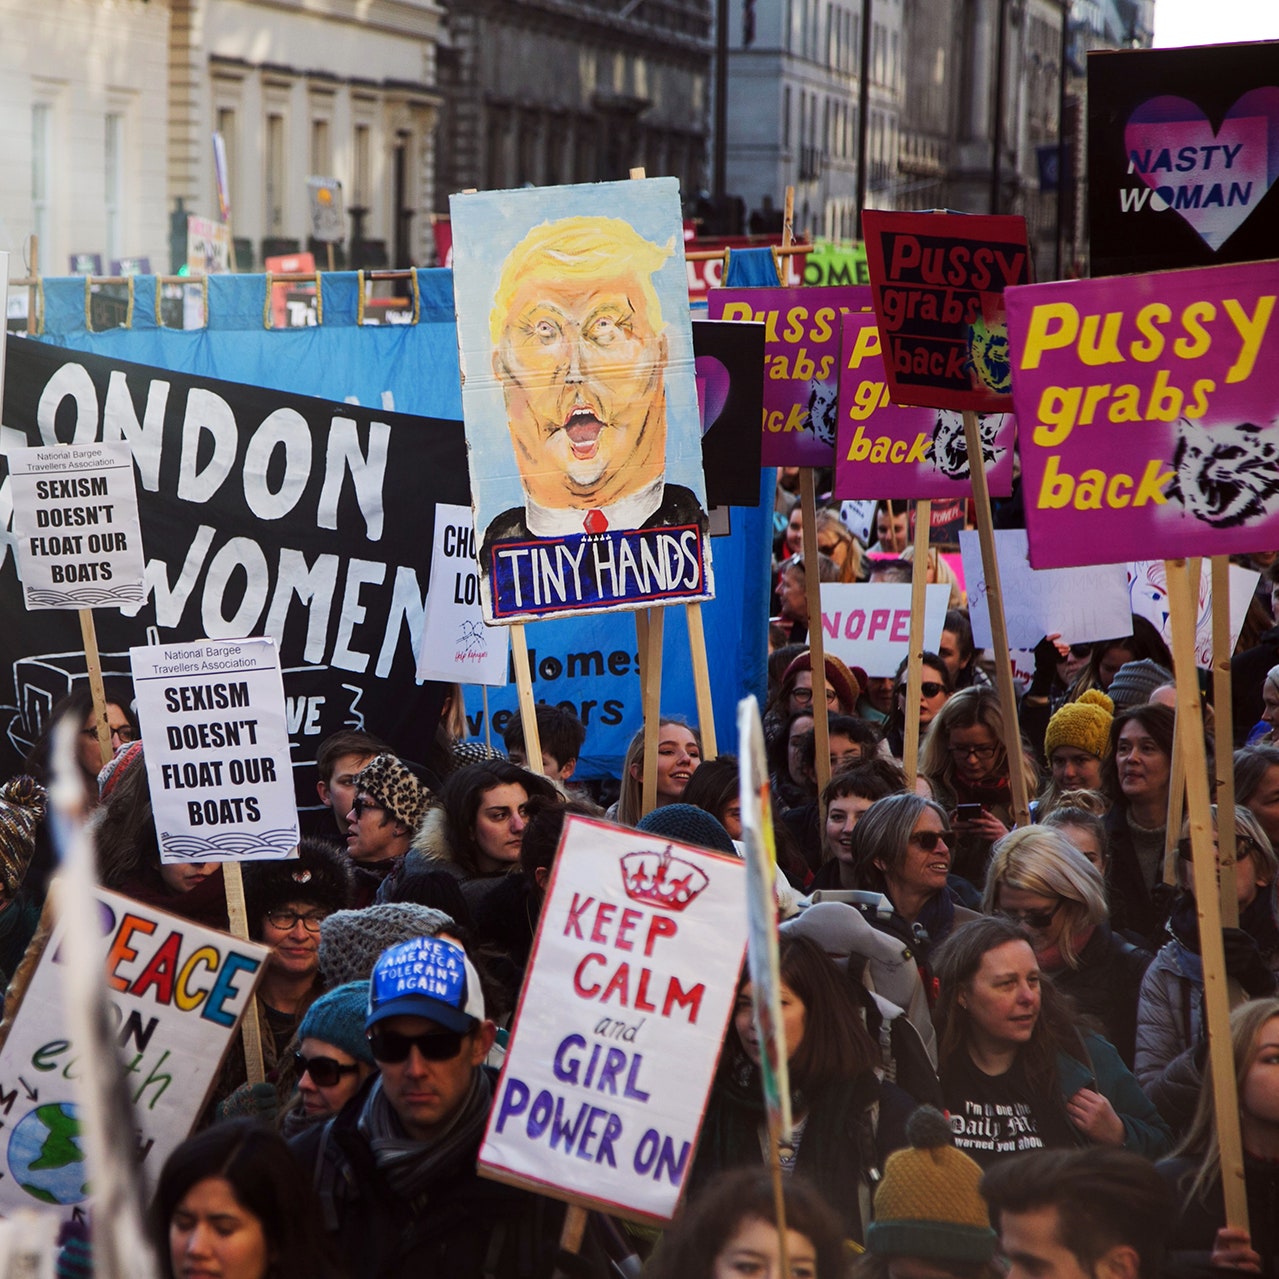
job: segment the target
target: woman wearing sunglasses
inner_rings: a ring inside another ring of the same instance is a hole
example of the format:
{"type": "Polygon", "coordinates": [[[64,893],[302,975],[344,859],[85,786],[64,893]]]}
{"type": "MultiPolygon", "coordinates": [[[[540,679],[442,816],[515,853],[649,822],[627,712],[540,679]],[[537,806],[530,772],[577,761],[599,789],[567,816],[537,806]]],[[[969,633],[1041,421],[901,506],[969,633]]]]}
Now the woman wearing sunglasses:
{"type": "MultiPolygon", "coordinates": [[[[1178,846],[1179,892],[1167,925],[1171,938],[1157,953],[1142,982],[1138,1010],[1135,1070],[1140,1083],[1172,1111],[1168,1118],[1187,1118],[1193,1109],[1198,1072],[1179,1057],[1203,1038],[1202,1005],[1203,975],[1196,904],[1193,894],[1191,850],[1187,825],[1178,846]]],[[[1279,909],[1276,902],[1276,874],[1279,864],[1272,844],[1251,812],[1242,807],[1235,809],[1236,856],[1235,879],[1240,928],[1223,930],[1227,972],[1252,999],[1270,995],[1275,991],[1275,971],[1279,969],[1279,909]]],[[[1215,846],[1217,808],[1212,808],[1215,846]]]]}
{"type": "MultiPolygon", "coordinates": [[[[941,657],[925,651],[921,661],[921,688],[918,712],[920,745],[921,751],[928,727],[953,693],[954,687],[949,670],[941,657]]],[[[903,660],[895,675],[893,710],[885,727],[884,738],[893,757],[900,760],[903,756],[905,735],[907,678],[907,661],[903,660]]]]}
{"type": "MultiPolygon", "coordinates": [[[[954,871],[980,890],[984,883],[991,845],[1013,828],[1009,759],[1004,746],[1004,718],[995,689],[975,685],[954,694],[933,719],[922,752],[921,771],[929,779],[937,802],[948,812],[954,831],[954,871]]],[[[1024,752],[1015,765],[1021,769],[1027,794],[1034,795],[1038,788],[1038,773],[1032,760],[1024,752]]]]}
{"type": "Polygon", "coordinates": [[[938,1030],[939,1075],[957,1146],[984,1167],[1024,1150],[1093,1144],[1120,1147],[1152,1159],[1163,1155],[1171,1145],[1170,1130],[1109,1042],[1077,1025],[1072,1004],[1043,975],[1027,932],[1012,920],[993,915],[959,926],[933,955],[933,970],[941,989],[933,1016],[938,1030]]]}
{"type": "Polygon", "coordinates": [[[297,1096],[279,1121],[280,1132],[288,1139],[312,1123],[337,1114],[377,1069],[364,1028],[368,996],[368,981],[344,983],[313,1001],[297,1029],[297,1048],[291,1055],[292,1073],[297,1085],[297,1096]]]}
{"type": "Polygon", "coordinates": [[[321,924],[328,915],[347,908],[353,887],[348,860],[333,845],[312,836],[300,842],[297,859],[248,862],[242,870],[250,936],[271,949],[255,998],[262,1038],[263,1061],[269,1083],[243,1093],[247,1073],[240,1038],[229,1052],[213,1095],[214,1102],[227,1101],[219,1110],[222,1117],[251,1111],[277,1113],[292,1091],[292,1062],[285,1053],[305,1012],[321,991],[318,962],[321,924]]]}
{"type": "Polygon", "coordinates": [[[1014,920],[1026,929],[1041,971],[1049,975],[1058,989],[1072,998],[1080,1012],[1095,1019],[1128,1067],[1132,1069],[1139,986],[1152,956],[1111,931],[1103,881],[1097,869],[1058,830],[1033,824],[1011,832],[993,847],[982,910],[1014,920]]]}

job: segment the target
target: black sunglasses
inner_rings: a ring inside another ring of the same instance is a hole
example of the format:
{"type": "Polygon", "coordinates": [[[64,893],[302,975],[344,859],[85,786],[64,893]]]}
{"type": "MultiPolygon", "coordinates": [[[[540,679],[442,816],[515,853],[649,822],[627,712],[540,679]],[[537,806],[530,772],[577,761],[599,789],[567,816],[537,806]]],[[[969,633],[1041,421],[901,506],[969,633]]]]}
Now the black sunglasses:
{"type": "MultiPolygon", "coordinates": [[[[926,682],[921,682],[920,689],[922,696],[929,698],[936,697],[945,691],[944,685],[937,682],[928,681],[926,682]]],[[[903,683],[898,686],[897,690],[898,694],[904,696],[907,692],[907,684],[903,683]]]]}
{"type": "Polygon", "coordinates": [[[443,1030],[429,1032],[415,1036],[405,1035],[388,1029],[379,1022],[367,1031],[367,1036],[373,1056],[377,1061],[392,1064],[402,1063],[408,1059],[411,1048],[416,1047],[423,1058],[429,1061],[445,1061],[456,1057],[461,1050],[465,1036],[458,1032],[443,1030]]]}
{"type": "Polygon", "coordinates": [[[1069,646],[1071,655],[1078,659],[1090,656],[1093,648],[1092,644],[1074,644],[1069,646]]]}
{"type": "MultiPolygon", "coordinates": [[[[1236,861],[1251,856],[1259,851],[1257,845],[1250,839],[1240,835],[1236,835],[1236,861]]],[[[1188,836],[1180,839],[1177,846],[1179,860],[1189,863],[1193,861],[1191,840],[1188,836]]]]}
{"type": "Polygon", "coordinates": [[[359,820],[365,811],[385,811],[385,806],[362,796],[358,796],[353,800],[352,807],[352,811],[356,819],[359,820]]]}
{"type": "Polygon", "coordinates": [[[330,1057],[322,1056],[308,1058],[296,1050],[292,1055],[298,1078],[309,1073],[314,1084],[318,1087],[331,1087],[337,1085],[343,1075],[359,1072],[359,1063],[343,1064],[330,1057]]]}
{"type": "Polygon", "coordinates": [[[927,853],[933,852],[940,842],[949,840],[953,838],[953,831],[948,829],[940,831],[924,831],[912,833],[909,840],[927,853]]]}
{"type": "Polygon", "coordinates": [[[1051,909],[1043,910],[1021,911],[1001,909],[997,912],[1001,916],[1035,931],[1044,931],[1050,927],[1062,904],[1060,899],[1051,909]]]}

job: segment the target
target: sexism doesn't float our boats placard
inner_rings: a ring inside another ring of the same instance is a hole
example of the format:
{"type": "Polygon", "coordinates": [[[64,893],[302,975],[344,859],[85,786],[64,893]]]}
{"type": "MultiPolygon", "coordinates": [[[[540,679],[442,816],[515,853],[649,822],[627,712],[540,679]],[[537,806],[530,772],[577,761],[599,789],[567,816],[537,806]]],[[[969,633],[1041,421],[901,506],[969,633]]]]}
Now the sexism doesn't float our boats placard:
{"type": "Polygon", "coordinates": [[[568,816],[543,911],[513,1035],[479,1161],[482,1173],[627,1216],[662,1222],[672,1218],[692,1162],[707,1097],[733,1003],[745,945],[745,871],[740,861],[575,816],[568,816]]]}
{"type": "Polygon", "coordinates": [[[278,651],[272,638],[136,647],[130,653],[153,810],[162,863],[285,858],[295,853],[299,836],[278,651]]]}

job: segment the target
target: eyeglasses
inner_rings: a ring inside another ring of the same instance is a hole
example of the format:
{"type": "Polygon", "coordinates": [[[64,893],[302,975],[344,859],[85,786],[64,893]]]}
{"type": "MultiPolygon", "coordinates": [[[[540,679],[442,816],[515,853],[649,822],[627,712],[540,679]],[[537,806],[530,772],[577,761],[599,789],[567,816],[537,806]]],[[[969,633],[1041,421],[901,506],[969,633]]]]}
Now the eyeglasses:
{"type": "Polygon", "coordinates": [[[962,761],[972,757],[984,763],[994,759],[1000,749],[998,745],[982,745],[980,746],[950,746],[947,751],[953,759],[962,761]]]}
{"type": "Polygon", "coordinates": [[[445,1061],[456,1057],[461,1050],[465,1036],[458,1032],[443,1030],[429,1032],[415,1036],[405,1035],[388,1029],[379,1022],[366,1032],[373,1056],[377,1061],[392,1064],[399,1064],[407,1061],[411,1049],[415,1046],[424,1059],[430,1061],[445,1061]]]}
{"type": "MultiPolygon", "coordinates": [[[[813,698],[813,690],[809,688],[797,687],[792,690],[792,698],[798,705],[811,705],[813,698]]],[[[838,696],[836,691],[831,687],[824,691],[827,705],[835,704],[838,696]]]]}
{"type": "MultiPolygon", "coordinates": [[[[128,724],[117,727],[109,726],[109,733],[112,739],[124,744],[128,744],[134,742],[134,729],[128,724]]],[[[87,738],[97,738],[97,727],[82,728],[81,735],[87,738]]]]}
{"type": "Polygon", "coordinates": [[[322,1056],[307,1058],[300,1051],[295,1051],[292,1056],[299,1080],[305,1074],[309,1074],[313,1083],[318,1087],[326,1088],[337,1085],[343,1075],[355,1073],[359,1070],[359,1063],[343,1064],[330,1057],[322,1056]]]}
{"type": "Polygon", "coordinates": [[[1004,909],[999,909],[997,913],[1001,916],[1035,931],[1043,931],[1050,927],[1062,904],[1062,899],[1059,899],[1051,909],[1023,911],[1004,909]]]}
{"type": "MultiPolygon", "coordinates": [[[[1236,860],[1241,860],[1246,857],[1251,857],[1260,851],[1254,841],[1244,836],[1236,835],[1236,860]]],[[[1178,841],[1178,856],[1181,861],[1189,863],[1193,860],[1191,841],[1189,837],[1184,837],[1178,841]]]]}
{"type": "Polygon", "coordinates": [[[1076,658],[1086,658],[1090,656],[1092,651],[1092,644],[1075,644],[1070,646],[1070,654],[1076,658]]]}
{"type": "Polygon", "coordinates": [[[288,910],[267,912],[265,918],[271,926],[282,931],[291,931],[300,921],[308,933],[320,933],[323,920],[328,916],[325,912],[310,912],[305,914],[288,910]]]}
{"type": "Polygon", "coordinates": [[[927,853],[932,853],[942,841],[947,841],[953,838],[953,831],[945,829],[941,831],[924,831],[912,833],[908,840],[927,853]]]}
{"type": "Polygon", "coordinates": [[[352,811],[356,819],[359,820],[365,811],[385,811],[385,806],[363,796],[358,796],[353,800],[352,807],[352,811]]]}
{"type": "MultiPolygon", "coordinates": [[[[945,692],[944,685],[937,682],[927,681],[921,683],[920,688],[921,694],[926,698],[933,698],[945,692]]],[[[898,695],[904,696],[907,692],[907,683],[902,683],[897,688],[898,695]]]]}

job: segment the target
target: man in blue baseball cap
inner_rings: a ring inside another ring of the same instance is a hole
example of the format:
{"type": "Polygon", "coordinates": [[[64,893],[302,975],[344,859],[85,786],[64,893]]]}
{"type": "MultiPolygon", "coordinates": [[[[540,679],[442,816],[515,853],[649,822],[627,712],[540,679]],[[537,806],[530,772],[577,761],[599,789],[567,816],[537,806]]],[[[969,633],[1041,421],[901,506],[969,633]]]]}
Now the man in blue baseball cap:
{"type": "Polygon", "coordinates": [[[382,952],[370,978],[365,1028],[380,1073],[335,1118],[296,1137],[291,1144],[303,1166],[312,1170],[325,1213],[325,1226],[334,1236],[351,1279],[478,1279],[552,1275],[564,1209],[554,1201],[478,1177],[475,1166],[493,1098],[495,1074],[483,1063],[495,1040],[495,1024],[487,1018],[479,977],[461,944],[440,936],[414,938],[382,952]]]}

